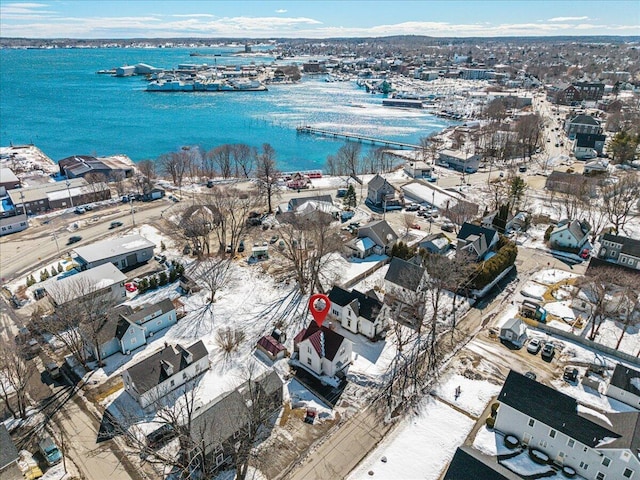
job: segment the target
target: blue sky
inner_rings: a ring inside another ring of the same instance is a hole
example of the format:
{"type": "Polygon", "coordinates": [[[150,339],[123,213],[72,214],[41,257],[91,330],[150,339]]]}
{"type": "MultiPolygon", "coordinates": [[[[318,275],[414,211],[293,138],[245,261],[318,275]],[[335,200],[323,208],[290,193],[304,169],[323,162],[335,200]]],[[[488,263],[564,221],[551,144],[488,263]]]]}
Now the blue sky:
{"type": "Polygon", "coordinates": [[[640,2],[623,0],[585,0],[569,1],[519,0],[484,1],[480,0],[416,1],[379,0],[375,1],[334,1],[312,0],[284,1],[271,0],[253,1],[197,1],[75,0],[19,2],[0,0],[0,37],[57,38],[226,37],[262,38],[285,37],[307,37],[312,38],[382,36],[405,34],[460,37],[479,36],[622,35],[640,35],[640,2]]]}

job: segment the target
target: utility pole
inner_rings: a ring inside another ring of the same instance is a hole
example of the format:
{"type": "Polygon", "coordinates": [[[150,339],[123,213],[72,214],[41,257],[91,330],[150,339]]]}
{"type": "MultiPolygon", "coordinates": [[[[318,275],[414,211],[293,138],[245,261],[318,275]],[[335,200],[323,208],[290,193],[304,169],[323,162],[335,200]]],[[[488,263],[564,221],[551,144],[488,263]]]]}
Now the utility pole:
{"type": "Polygon", "coordinates": [[[54,232],[53,230],[52,235],[55,241],[57,249],[58,256],[60,256],[60,251],[57,236],[55,230],[54,232]]]}
{"type": "Polygon", "coordinates": [[[67,179],[65,181],[67,188],[70,202],[72,209],[74,206],[72,198],[70,191],[70,182],[67,175],[67,179]]]}
{"type": "Polygon", "coordinates": [[[130,195],[129,200],[131,212],[132,220],[133,227],[134,226],[136,225],[135,220],[134,212],[135,210],[133,206],[133,200],[130,195]]]}

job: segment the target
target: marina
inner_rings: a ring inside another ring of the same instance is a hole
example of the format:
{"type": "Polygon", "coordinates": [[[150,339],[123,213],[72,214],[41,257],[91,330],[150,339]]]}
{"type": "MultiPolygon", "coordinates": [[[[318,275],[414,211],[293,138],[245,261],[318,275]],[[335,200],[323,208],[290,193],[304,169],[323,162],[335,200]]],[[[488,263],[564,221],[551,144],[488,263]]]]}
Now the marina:
{"type": "Polygon", "coordinates": [[[397,147],[403,149],[416,149],[420,148],[420,145],[378,138],[347,132],[343,132],[331,131],[310,126],[300,126],[296,128],[298,133],[312,134],[336,138],[343,138],[347,140],[355,140],[361,142],[367,142],[373,145],[380,145],[388,147],[397,147]]]}

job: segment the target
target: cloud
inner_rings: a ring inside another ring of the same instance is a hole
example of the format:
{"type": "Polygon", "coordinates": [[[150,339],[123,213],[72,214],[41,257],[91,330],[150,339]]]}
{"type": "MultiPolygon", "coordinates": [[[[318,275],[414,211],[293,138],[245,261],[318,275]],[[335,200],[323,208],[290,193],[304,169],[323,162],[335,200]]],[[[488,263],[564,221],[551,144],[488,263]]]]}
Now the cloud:
{"type": "Polygon", "coordinates": [[[274,11],[276,12],[274,13],[282,14],[287,12],[287,10],[285,9],[278,9],[274,11]]]}
{"type": "MultiPolygon", "coordinates": [[[[313,18],[280,15],[264,17],[239,16],[235,17],[219,17],[207,14],[147,15],[143,17],[108,17],[104,16],[86,17],[60,17],[48,16],[38,9],[48,7],[43,4],[10,4],[3,7],[23,8],[26,13],[13,13],[25,16],[22,22],[13,22],[3,15],[0,22],[0,30],[3,36],[25,36],[25,31],[33,38],[142,38],[146,37],[169,38],[191,37],[210,38],[272,38],[276,37],[289,38],[376,37],[395,35],[424,35],[438,37],[473,37],[576,35],[610,34],[615,35],[634,35],[637,31],[637,25],[593,25],[588,22],[577,23],[553,21],[518,23],[509,24],[428,22],[414,21],[358,27],[327,25],[313,18]]],[[[574,19],[583,17],[564,17],[574,19]]]]}
{"type": "Polygon", "coordinates": [[[586,20],[590,18],[587,16],[580,16],[578,17],[556,17],[546,20],[549,22],[560,22],[575,21],[586,20]]]}
{"type": "Polygon", "coordinates": [[[50,7],[46,4],[36,3],[12,3],[8,4],[0,5],[0,17],[4,20],[23,20],[47,18],[51,15],[55,15],[55,12],[46,10],[41,10],[50,7]]]}

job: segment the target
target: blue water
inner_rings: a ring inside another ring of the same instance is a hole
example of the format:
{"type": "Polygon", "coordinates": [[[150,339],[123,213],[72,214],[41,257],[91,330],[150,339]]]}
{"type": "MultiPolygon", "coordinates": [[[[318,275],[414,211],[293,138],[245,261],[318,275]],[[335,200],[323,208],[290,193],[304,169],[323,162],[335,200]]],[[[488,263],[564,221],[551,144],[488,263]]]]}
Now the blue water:
{"type": "MultiPolygon", "coordinates": [[[[381,106],[383,96],[368,94],[353,82],[326,83],[323,77],[308,77],[295,85],[269,86],[269,92],[213,93],[152,93],[144,91],[147,82],[138,77],[120,78],[95,74],[98,70],[142,62],[169,69],[181,63],[238,64],[272,62],[272,58],[242,58],[224,54],[219,57],[189,57],[189,49],[60,49],[56,50],[0,50],[0,145],[33,143],[55,161],[71,155],[85,154],[101,156],[123,153],[135,160],[153,159],[187,145],[210,149],[225,143],[245,143],[259,148],[265,142],[275,148],[279,167],[285,170],[322,168],[328,155],[335,154],[345,141],[296,133],[296,126],[307,124],[323,128],[347,131],[409,143],[419,143],[419,139],[445,127],[449,123],[422,111],[400,110],[381,106]]],[[[199,50],[205,54],[222,50],[199,50]]]]}

